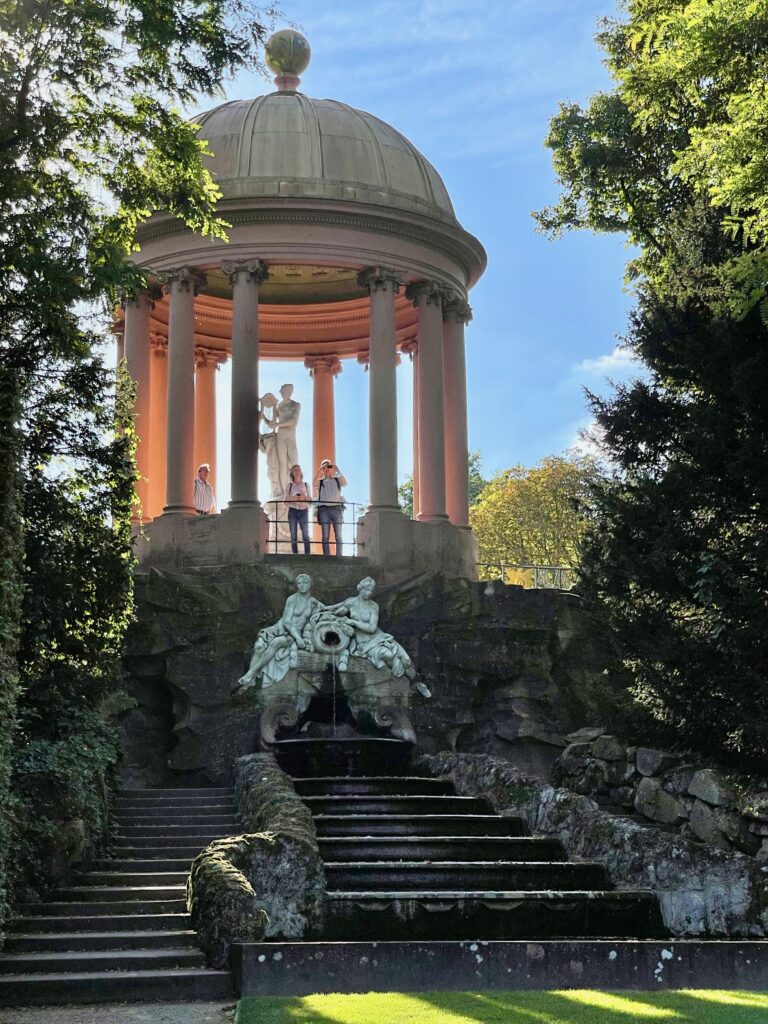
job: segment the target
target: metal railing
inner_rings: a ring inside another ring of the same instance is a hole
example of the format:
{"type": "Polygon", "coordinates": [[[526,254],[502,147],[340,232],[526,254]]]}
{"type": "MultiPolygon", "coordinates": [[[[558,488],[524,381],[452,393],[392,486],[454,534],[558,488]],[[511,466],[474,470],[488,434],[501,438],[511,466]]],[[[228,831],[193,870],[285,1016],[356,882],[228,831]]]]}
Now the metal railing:
{"type": "MultiPolygon", "coordinates": [[[[288,509],[285,501],[277,499],[265,502],[265,509],[270,520],[267,552],[271,554],[292,554],[288,509]]],[[[357,523],[367,508],[366,504],[344,500],[341,527],[341,556],[357,556],[357,523]]],[[[317,519],[317,501],[313,500],[305,503],[309,512],[308,528],[310,555],[323,557],[321,526],[317,519]]],[[[299,526],[297,528],[297,554],[305,555],[304,540],[299,526]]],[[[335,557],[335,535],[331,526],[329,541],[330,555],[335,557]]]]}
{"type": "Polygon", "coordinates": [[[522,586],[526,589],[549,589],[570,590],[576,585],[577,571],[570,567],[497,562],[499,563],[478,563],[479,576],[480,580],[499,580],[505,584],[522,586]]]}

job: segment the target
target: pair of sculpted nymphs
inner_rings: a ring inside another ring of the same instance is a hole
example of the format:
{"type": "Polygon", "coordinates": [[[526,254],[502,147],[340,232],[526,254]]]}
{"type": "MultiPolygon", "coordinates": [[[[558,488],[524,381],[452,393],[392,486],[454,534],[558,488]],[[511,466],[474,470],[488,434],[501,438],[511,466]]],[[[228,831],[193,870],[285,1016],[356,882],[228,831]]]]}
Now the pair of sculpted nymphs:
{"type": "MultiPolygon", "coordinates": [[[[319,640],[323,635],[334,635],[339,640],[338,669],[344,672],[348,667],[350,657],[364,659],[378,669],[388,669],[395,678],[406,677],[413,682],[416,677],[416,670],[407,652],[393,637],[378,627],[379,607],[372,597],[376,582],[368,576],[358,584],[356,594],[335,605],[325,606],[311,594],[311,577],[301,573],[296,579],[297,592],[287,598],[282,617],[276,623],[261,630],[255,642],[248,671],[238,680],[237,691],[242,692],[251,688],[260,680],[262,690],[282,680],[291,668],[297,668],[299,651],[328,653],[319,640]]],[[[416,683],[418,690],[428,695],[426,687],[416,683]]]]}

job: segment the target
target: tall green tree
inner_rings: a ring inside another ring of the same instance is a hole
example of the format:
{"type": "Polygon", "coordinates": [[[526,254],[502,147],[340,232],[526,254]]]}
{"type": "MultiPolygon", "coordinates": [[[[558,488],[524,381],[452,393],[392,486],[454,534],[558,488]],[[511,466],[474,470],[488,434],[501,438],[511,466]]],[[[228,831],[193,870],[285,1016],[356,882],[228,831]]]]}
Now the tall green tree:
{"type": "Polygon", "coordinates": [[[612,92],[596,95],[586,108],[566,104],[552,122],[548,141],[564,192],[556,206],[538,214],[539,224],[553,235],[571,227],[625,233],[639,251],[627,269],[638,299],[625,342],[648,368],[647,380],[620,387],[609,400],[590,399],[615,474],[593,488],[582,558],[583,587],[603,606],[620,642],[637,707],[649,715],[668,737],[745,764],[763,764],[768,748],[768,599],[768,486],[764,466],[768,429],[768,336],[761,315],[766,299],[766,223],[765,126],[768,122],[768,12],[763,5],[740,0],[626,0],[623,19],[605,23],[599,37],[616,84],[612,92]]]}
{"type": "MultiPolygon", "coordinates": [[[[137,0],[98,0],[53,4],[43,0],[0,0],[0,470],[3,478],[0,535],[0,882],[9,847],[32,828],[36,805],[29,793],[16,805],[7,792],[11,759],[17,776],[38,774],[29,792],[43,790],[63,765],[81,765],[80,783],[88,790],[87,754],[99,740],[94,715],[108,687],[130,604],[130,555],[125,494],[130,488],[130,434],[107,423],[114,385],[98,356],[118,294],[143,282],[129,261],[136,226],[158,209],[169,210],[201,233],[222,234],[225,228],[215,214],[216,189],[202,162],[203,148],[181,108],[199,96],[214,94],[223,79],[240,69],[260,66],[256,51],[270,13],[241,0],[205,0],[192,4],[160,4],[137,0]],[[19,672],[25,696],[15,734],[19,672]]],[[[5,910],[4,889],[0,893],[0,924],[5,910]]]]}

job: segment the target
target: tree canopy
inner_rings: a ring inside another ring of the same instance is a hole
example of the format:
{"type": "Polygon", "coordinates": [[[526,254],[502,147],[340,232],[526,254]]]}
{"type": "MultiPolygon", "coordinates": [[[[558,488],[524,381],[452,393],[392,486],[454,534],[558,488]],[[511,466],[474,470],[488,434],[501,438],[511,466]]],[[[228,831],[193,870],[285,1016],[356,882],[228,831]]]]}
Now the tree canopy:
{"type": "Polygon", "coordinates": [[[202,162],[203,147],[182,109],[185,104],[218,91],[221,81],[239,69],[260,67],[256,46],[264,37],[270,13],[241,0],[203,0],[194,4],[160,4],[137,0],[85,0],[57,5],[37,0],[0,0],[0,473],[3,481],[0,535],[0,925],[9,888],[46,884],[47,847],[56,817],[64,812],[84,820],[95,839],[104,823],[104,789],[117,756],[116,738],[107,721],[118,677],[118,651],[131,611],[130,499],[133,483],[132,428],[127,416],[130,382],[118,386],[100,356],[119,295],[143,282],[130,260],[136,226],[159,208],[172,212],[201,233],[222,234],[224,227],[215,214],[217,191],[202,162]],[[9,773],[13,772],[16,797],[9,796],[9,773]]]}
{"type": "Polygon", "coordinates": [[[638,299],[624,343],[647,365],[647,379],[618,388],[608,400],[590,398],[615,474],[593,486],[581,568],[583,588],[601,604],[618,637],[637,707],[646,711],[668,739],[755,765],[768,753],[768,638],[765,633],[768,538],[768,494],[764,466],[768,427],[768,345],[759,307],[765,308],[766,161],[768,14],[763,4],[739,0],[626,0],[621,20],[605,22],[598,37],[615,83],[613,91],[596,95],[585,108],[565,104],[552,122],[548,141],[563,190],[559,203],[538,215],[539,224],[553,235],[570,228],[624,232],[639,251],[627,268],[638,299]]]}
{"type": "Polygon", "coordinates": [[[470,522],[479,546],[479,563],[484,564],[536,565],[574,568],[578,563],[579,549],[586,525],[585,514],[580,507],[588,498],[590,486],[599,473],[597,465],[592,458],[568,455],[547,457],[531,468],[517,465],[494,476],[485,487],[470,512],[470,522]]]}

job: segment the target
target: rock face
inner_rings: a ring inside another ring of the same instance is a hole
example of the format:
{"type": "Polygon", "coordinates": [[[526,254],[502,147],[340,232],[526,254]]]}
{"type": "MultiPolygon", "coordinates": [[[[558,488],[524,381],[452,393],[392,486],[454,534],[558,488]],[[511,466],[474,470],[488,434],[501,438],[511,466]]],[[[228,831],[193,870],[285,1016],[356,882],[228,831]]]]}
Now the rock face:
{"type": "Polygon", "coordinates": [[[279,769],[271,753],[242,757],[237,764],[236,798],[246,834],[214,841],[193,862],[187,889],[188,908],[201,946],[211,966],[220,967],[227,963],[232,941],[255,941],[265,938],[296,940],[315,933],[321,926],[325,878],[311,813],[295,792],[291,779],[279,769]]]}
{"type": "Polygon", "coordinates": [[[622,747],[612,735],[599,734],[587,727],[568,737],[577,740],[569,745],[554,764],[553,779],[573,792],[593,797],[598,803],[616,805],[625,809],[631,808],[650,822],[669,828],[679,829],[681,835],[694,838],[725,851],[735,850],[751,855],[761,852],[761,836],[768,833],[768,815],[761,811],[765,794],[755,790],[754,780],[743,780],[736,786],[720,772],[693,763],[681,764],[679,755],[647,747],[622,747]],[[613,760],[620,752],[621,760],[613,760]]]}
{"type": "Polygon", "coordinates": [[[420,759],[431,775],[449,777],[461,794],[486,797],[498,812],[522,814],[534,834],[560,837],[571,858],[602,862],[618,888],[650,888],[658,894],[666,927],[677,937],[707,936],[756,937],[768,936],[768,885],[765,873],[755,860],[738,853],[727,853],[689,840],[675,834],[641,826],[629,820],[602,812],[596,803],[586,797],[546,785],[498,759],[482,755],[440,754],[420,759]]]}
{"type": "MultiPolygon", "coordinates": [[[[412,720],[421,750],[485,751],[507,758],[527,770],[547,775],[555,758],[566,745],[565,734],[597,718],[612,702],[610,679],[604,675],[608,643],[577,595],[550,591],[527,591],[517,587],[445,579],[438,575],[423,575],[377,591],[381,627],[402,642],[434,697],[413,710],[412,720]]],[[[122,774],[131,787],[179,784],[231,783],[233,758],[255,751],[259,712],[234,706],[230,697],[232,683],[244,672],[257,631],[280,616],[297,571],[287,559],[278,564],[202,568],[194,571],[154,571],[136,576],[136,621],[125,650],[126,688],[139,704],[121,719],[125,752],[122,774]]],[[[318,559],[312,561],[313,594],[330,604],[348,595],[365,572],[365,567],[318,559]]]]}

